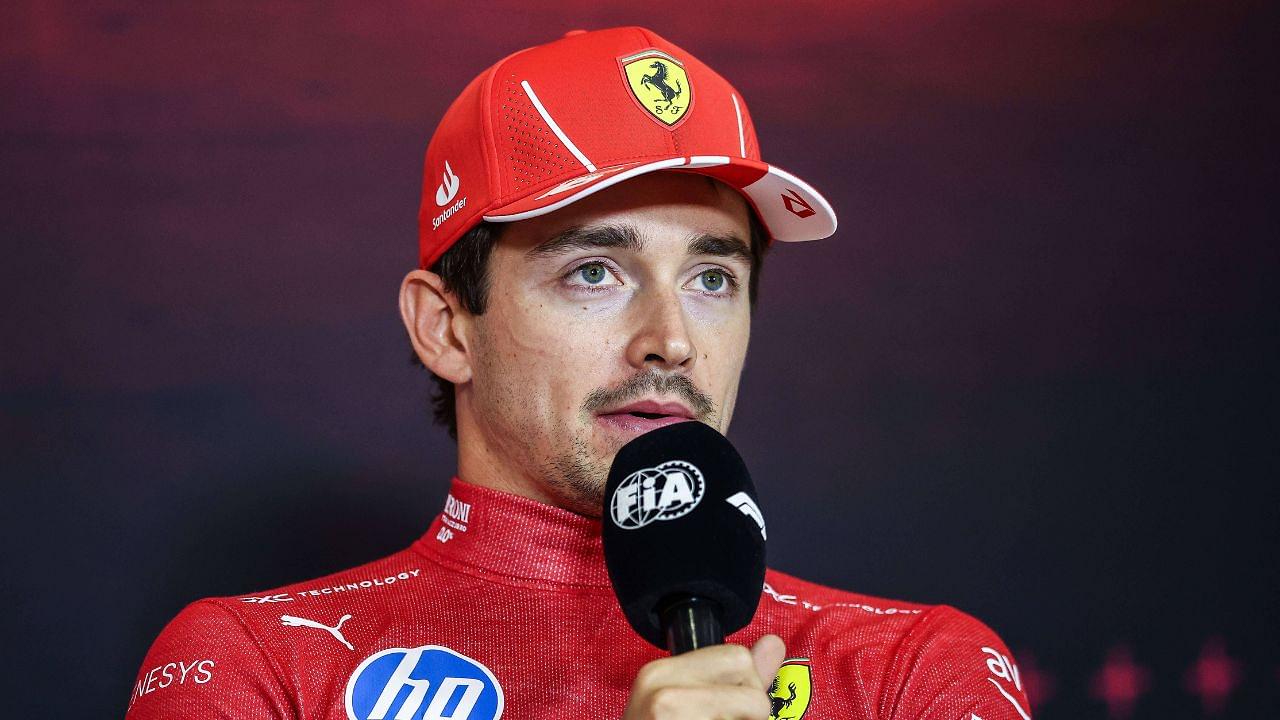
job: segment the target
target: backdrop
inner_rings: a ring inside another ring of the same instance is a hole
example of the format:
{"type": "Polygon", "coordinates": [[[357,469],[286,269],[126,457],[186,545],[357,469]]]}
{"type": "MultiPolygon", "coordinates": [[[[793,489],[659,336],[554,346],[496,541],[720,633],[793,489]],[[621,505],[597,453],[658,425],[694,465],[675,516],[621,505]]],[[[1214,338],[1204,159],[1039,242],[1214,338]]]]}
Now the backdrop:
{"type": "Polygon", "coordinates": [[[244,593],[348,567],[408,545],[436,514],[455,463],[452,441],[429,421],[426,374],[410,366],[395,301],[399,281],[416,260],[415,222],[425,144],[447,104],[475,74],[506,53],[577,29],[644,23],[722,71],[748,97],[767,157],[817,184],[841,214],[836,238],[777,250],[768,260],[732,437],[751,464],[770,518],[771,564],[815,581],[887,597],[953,604],[987,621],[1012,645],[1040,718],[1275,718],[1280,701],[1277,606],[1278,414],[1276,11],[1259,3],[1002,2],[728,2],[711,4],[485,3],[136,3],[8,1],[0,12],[3,343],[4,628],[8,717],[120,717],[149,641],[184,604],[200,596],[244,593]]]}

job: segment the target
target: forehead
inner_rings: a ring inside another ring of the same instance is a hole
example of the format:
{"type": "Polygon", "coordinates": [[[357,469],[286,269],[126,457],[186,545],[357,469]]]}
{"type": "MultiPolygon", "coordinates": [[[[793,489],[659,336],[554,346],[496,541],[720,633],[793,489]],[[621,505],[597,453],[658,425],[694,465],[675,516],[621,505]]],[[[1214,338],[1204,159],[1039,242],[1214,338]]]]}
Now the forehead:
{"type": "Polygon", "coordinates": [[[633,228],[638,236],[649,244],[667,241],[684,243],[689,237],[702,234],[737,237],[749,243],[749,207],[738,192],[710,177],[684,172],[657,172],[631,179],[603,190],[547,215],[512,223],[503,230],[501,244],[529,250],[571,228],[609,225],[633,228]]]}

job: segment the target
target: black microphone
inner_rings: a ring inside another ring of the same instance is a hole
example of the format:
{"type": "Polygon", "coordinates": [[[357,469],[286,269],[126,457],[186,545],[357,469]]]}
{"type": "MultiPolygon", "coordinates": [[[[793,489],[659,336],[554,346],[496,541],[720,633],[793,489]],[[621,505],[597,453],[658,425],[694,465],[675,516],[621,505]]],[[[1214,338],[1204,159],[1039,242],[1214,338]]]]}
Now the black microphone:
{"type": "Polygon", "coordinates": [[[751,478],[740,456],[726,438],[704,423],[691,421],[673,424],[636,437],[620,449],[611,467],[604,495],[602,534],[607,571],[624,614],[635,631],[651,644],[675,654],[723,642],[725,636],[746,626],[754,615],[761,596],[765,571],[765,526],[751,478]]]}

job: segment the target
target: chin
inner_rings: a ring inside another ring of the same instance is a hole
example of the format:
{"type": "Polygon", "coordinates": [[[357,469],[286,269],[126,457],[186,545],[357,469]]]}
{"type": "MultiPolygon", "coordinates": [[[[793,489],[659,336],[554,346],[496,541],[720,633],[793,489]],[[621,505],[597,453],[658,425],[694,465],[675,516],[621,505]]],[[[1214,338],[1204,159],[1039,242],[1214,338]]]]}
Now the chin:
{"type": "Polygon", "coordinates": [[[603,505],[603,483],[598,487],[585,488],[587,487],[558,488],[555,494],[556,506],[582,516],[597,520],[601,518],[603,505]]]}
{"type": "Polygon", "coordinates": [[[586,517],[599,518],[602,512],[604,491],[611,463],[618,450],[614,449],[606,453],[594,452],[597,448],[578,441],[574,446],[574,451],[561,455],[543,466],[543,480],[546,492],[557,506],[586,517]]]}

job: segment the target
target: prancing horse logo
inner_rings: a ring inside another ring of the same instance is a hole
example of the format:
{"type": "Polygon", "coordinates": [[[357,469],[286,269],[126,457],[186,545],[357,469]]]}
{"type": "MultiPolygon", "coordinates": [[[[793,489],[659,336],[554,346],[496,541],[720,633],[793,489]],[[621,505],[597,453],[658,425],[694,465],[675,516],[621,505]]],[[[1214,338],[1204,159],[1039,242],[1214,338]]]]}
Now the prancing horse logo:
{"type": "Polygon", "coordinates": [[[768,694],[771,705],[770,720],[800,720],[806,712],[811,702],[813,689],[809,658],[789,658],[782,663],[775,678],[769,688],[768,694]]]}
{"type": "Polygon", "coordinates": [[[677,86],[673,89],[667,82],[669,72],[666,64],[656,60],[648,66],[655,71],[651,74],[642,76],[642,85],[655,88],[660,92],[665,103],[665,108],[669,110],[674,101],[683,93],[683,88],[679,80],[675,80],[677,86]]]}
{"type": "Polygon", "coordinates": [[[654,119],[665,126],[674,128],[688,112],[693,101],[691,84],[682,63],[667,53],[652,48],[619,59],[625,79],[639,105],[654,119]]]}

